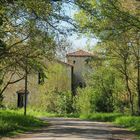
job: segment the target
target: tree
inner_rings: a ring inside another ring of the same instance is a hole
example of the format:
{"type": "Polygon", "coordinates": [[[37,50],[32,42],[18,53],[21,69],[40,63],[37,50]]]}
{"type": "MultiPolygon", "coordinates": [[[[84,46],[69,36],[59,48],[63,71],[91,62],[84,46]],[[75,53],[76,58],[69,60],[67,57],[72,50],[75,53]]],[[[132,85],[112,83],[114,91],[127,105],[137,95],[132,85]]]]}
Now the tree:
{"type": "MultiPolygon", "coordinates": [[[[94,35],[99,38],[102,42],[106,42],[108,44],[108,48],[106,49],[110,49],[112,44],[109,45],[110,40],[111,41],[118,44],[119,45],[119,43],[123,45],[120,45],[123,48],[119,48],[122,52],[125,57],[123,60],[128,58],[129,56],[133,62],[131,60],[131,62],[134,67],[135,64],[135,69],[132,70],[138,69],[137,70],[137,82],[135,89],[137,89],[138,107],[138,112],[140,112],[140,74],[139,76],[140,71],[139,62],[140,62],[139,45],[140,39],[139,41],[140,21],[139,16],[139,12],[138,8],[140,4],[140,2],[134,0],[130,1],[128,1],[128,5],[125,0],[117,0],[113,1],[107,0],[91,1],[87,1],[79,0],[81,1],[76,1],[76,3],[79,7],[80,8],[80,12],[76,14],[75,18],[79,26],[80,31],[85,33],[94,35]],[[125,38],[124,42],[120,37],[120,36],[124,39],[127,34],[127,41],[125,38]],[[125,49],[127,48],[128,49],[128,53],[127,54],[125,49]],[[125,48],[124,49],[124,43],[125,45],[126,48],[125,48]],[[115,41],[117,40],[118,42],[115,41]]],[[[132,77],[131,78],[130,76],[128,81],[128,76],[129,75],[125,74],[126,82],[126,86],[129,93],[130,94],[132,93],[129,89],[128,83],[132,77]]],[[[129,70],[128,69],[127,65],[125,65],[129,62],[125,62],[122,67],[126,67],[125,71],[129,70]]],[[[117,45],[114,46],[114,51],[117,50],[117,45]]],[[[106,50],[106,54],[107,56],[107,52],[106,50]]]]}
{"type": "Polygon", "coordinates": [[[55,38],[58,33],[64,34],[67,32],[60,27],[59,23],[62,21],[67,22],[73,24],[70,18],[65,16],[64,12],[61,11],[62,7],[62,2],[58,2],[54,3],[53,1],[39,0],[35,0],[27,1],[29,0],[22,1],[24,0],[18,0],[20,1],[14,0],[10,1],[2,0],[0,3],[0,59],[0,63],[1,81],[5,81],[5,73],[9,73],[9,81],[2,82],[0,95],[2,96],[2,94],[9,84],[17,82],[26,76],[22,73],[22,78],[12,81],[13,73],[17,73],[21,70],[24,70],[27,64],[25,60],[29,61],[28,62],[28,71],[38,71],[44,68],[42,64],[42,60],[44,55],[48,59],[55,54],[56,44],[55,38]]]}
{"type": "MultiPolygon", "coordinates": [[[[114,79],[121,81],[119,80],[120,78],[125,86],[126,96],[129,101],[130,109],[132,114],[136,113],[135,112],[134,105],[134,100],[136,96],[136,82],[137,84],[136,76],[136,72],[135,65],[133,62],[134,57],[132,54],[132,48],[130,48],[127,44],[127,42],[125,42],[126,38],[127,37],[120,36],[120,37],[118,40],[114,41],[108,41],[105,43],[101,43],[98,47],[99,51],[98,52],[100,53],[101,49],[104,53],[104,61],[108,64],[106,68],[107,70],[110,69],[114,69],[118,76],[114,76],[117,77],[114,79]]],[[[121,96],[122,92],[124,92],[124,90],[121,91],[119,96],[121,96]]],[[[100,67],[96,70],[100,71],[100,67]]]]}

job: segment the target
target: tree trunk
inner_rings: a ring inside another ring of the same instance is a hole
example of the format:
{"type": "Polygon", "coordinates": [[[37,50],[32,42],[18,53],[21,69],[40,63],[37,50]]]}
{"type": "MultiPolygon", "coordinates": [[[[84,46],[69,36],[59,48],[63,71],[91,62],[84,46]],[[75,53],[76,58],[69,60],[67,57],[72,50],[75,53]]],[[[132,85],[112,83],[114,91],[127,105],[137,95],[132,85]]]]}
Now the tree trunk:
{"type": "Polygon", "coordinates": [[[127,64],[125,59],[124,62],[125,75],[126,87],[129,95],[129,99],[130,105],[131,114],[134,115],[134,108],[133,101],[132,94],[131,90],[129,86],[129,78],[127,72],[127,64]]]}
{"type": "Polygon", "coordinates": [[[27,95],[28,89],[27,91],[28,81],[28,77],[27,64],[27,58],[26,58],[25,71],[25,94],[24,107],[24,115],[26,116],[27,102],[27,95]]]}
{"type": "Polygon", "coordinates": [[[131,90],[129,86],[129,84],[128,80],[129,82],[128,77],[126,74],[126,84],[127,90],[129,94],[129,98],[130,104],[131,114],[134,115],[134,108],[133,101],[132,94],[131,90]]]}
{"type": "Polygon", "coordinates": [[[138,113],[140,116],[140,67],[139,56],[137,59],[137,86],[138,100],[138,113]]]}
{"type": "Polygon", "coordinates": [[[0,103],[1,105],[4,98],[3,94],[9,85],[15,84],[16,83],[24,79],[25,76],[22,77],[14,81],[11,81],[12,78],[15,73],[16,72],[12,73],[9,80],[6,84],[1,90],[0,88],[0,103]]]}

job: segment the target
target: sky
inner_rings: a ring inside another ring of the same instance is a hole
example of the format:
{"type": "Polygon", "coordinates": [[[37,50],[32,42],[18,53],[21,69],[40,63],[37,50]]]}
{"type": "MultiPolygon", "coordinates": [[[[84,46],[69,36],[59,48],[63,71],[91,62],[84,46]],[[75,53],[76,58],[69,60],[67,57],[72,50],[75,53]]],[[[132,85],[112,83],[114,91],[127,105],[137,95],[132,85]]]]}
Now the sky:
{"type": "Polygon", "coordinates": [[[67,38],[70,40],[72,47],[74,50],[81,49],[88,50],[92,48],[97,44],[98,40],[95,38],[91,38],[83,37],[85,36],[80,37],[76,34],[73,35],[67,38]]]}
{"type": "MultiPolygon", "coordinates": [[[[70,42],[72,46],[73,50],[83,49],[84,50],[88,50],[92,48],[97,44],[98,40],[95,38],[89,38],[83,35],[82,36],[77,33],[73,33],[70,37],[69,35],[67,39],[70,41],[70,42]]],[[[64,3],[64,11],[67,13],[64,13],[72,18],[74,18],[74,14],[79,11],[77,9],[77,8],[72,6],[66,5],[64,3]]],[[[63,26],[70,26],[66,24],[66,25],[63,26]]]]}

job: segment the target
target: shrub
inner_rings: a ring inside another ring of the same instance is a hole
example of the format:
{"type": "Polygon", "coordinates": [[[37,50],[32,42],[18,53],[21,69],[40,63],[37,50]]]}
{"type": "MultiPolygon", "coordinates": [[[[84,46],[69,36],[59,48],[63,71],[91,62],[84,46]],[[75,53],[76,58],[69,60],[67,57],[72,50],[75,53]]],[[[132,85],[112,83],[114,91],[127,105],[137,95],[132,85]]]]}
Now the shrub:
{"type": "MultiPolygon", "coordinates": [[[[41,103],[40,101],[40,110],[45,111],[52,113],[64,114],[73,112],[73,108],[72,104],[73,104],[71,92],[69,91],[59,91],[55,89],[56,90],[49,90],[45,93],[41,95],[43,96],[40,98],[41,103]]],[[[31,108],[33,108],[32,106],[31,108]]]]}
{"type": "Polygon", "coordinates": [[[73,112],[73,110],[72,103],[73,105],[72,99],[71,92],[60,92],[58,93],[57,106],[57,113],[62,114],[68,114],[73,112]]]}
{"type": "Polygon", "coordinates": [[[75,98],[75,105],[76,111],[80,114],[86,115],[90,114],[90,113],[95,111],[95,106],[94,102],[95,98],[93,97],[94,95],[93,89],[88,87],[87,87],[83,89],[78,88],[80,89],[77,90],[77,94],[75,98]]]}
{"type": "Polygon", "coordinates": [[[75,104],[77,112],[84,115],[85,114],[87,115],[94,112],[112,112],[113,110],[113,104],[112,97],[110,96],[105,95],[105,93],[102,93],[104,92],[91,87],[87,87],[83,89],[78,89],[77,94],[75,98],[75,104]]]}

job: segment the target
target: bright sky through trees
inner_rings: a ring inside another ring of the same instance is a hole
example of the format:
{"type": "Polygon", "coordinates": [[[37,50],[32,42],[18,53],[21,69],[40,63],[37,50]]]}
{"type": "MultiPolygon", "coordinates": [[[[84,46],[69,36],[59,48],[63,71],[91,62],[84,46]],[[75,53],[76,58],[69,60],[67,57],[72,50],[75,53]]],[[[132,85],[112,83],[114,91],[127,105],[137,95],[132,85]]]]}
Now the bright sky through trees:
{"type": "MultiPolygon", "coordinates": [[[[91,38],[90,37],[86,37],[76,32],[74,33],[73,33],[67,37],[68,41],[70,41],[70,42],[72,46],[73,50],[80,49],[89,49],[96,45],[98,41],[95,37],[91,38]]],[[[69,17],[74,18],[75,13],[77,12],[77,9],[74,5],[74,7],[70,5],[64,4],[63,3],[64,7],[64,10],[66,15],[71,16],[69,17]]],[[[62,22],[61,25],[65,27],[67,27],[71,26],[70,24],[62,22]]]]}

